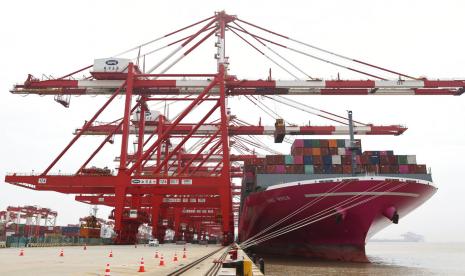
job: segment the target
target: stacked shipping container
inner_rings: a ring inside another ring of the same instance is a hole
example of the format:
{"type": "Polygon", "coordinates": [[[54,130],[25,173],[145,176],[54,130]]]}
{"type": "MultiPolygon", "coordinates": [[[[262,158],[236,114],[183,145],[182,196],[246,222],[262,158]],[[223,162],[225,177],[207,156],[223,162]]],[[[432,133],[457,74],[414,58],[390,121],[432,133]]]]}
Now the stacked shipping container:
{"type": "Polygon", "coordinates": [[[289,155],[268,155],[264,158],[259,158],[247,160],[244,167],[246,183],[254,183],[255,174],[351,174],[352,170],[352,151],[355,152],[356,173],[395,174],[427,174],[426,165],[422,165],[416,164],[416,155],[394,155],[394,151],[366,151],[362,153],[361,148],[361,140],[356,140],[352,146],[350,140],[338,139],[296,139],[293,144],[289,155]]]}

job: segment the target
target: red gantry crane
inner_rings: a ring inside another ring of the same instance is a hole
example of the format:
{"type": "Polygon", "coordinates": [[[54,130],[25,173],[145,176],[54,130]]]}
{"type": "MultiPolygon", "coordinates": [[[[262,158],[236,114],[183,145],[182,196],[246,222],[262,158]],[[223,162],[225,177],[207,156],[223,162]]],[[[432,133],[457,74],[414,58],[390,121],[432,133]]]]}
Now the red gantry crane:
{"type": "MultiPolygon", "coordinates": [[[[284,142],[287,135],[348,135],[350,128],[347,118],[293,100],[288,96],[322,95],[461,95],[465,90],[465,80],[432,80],[414,77],[333,52],[272,31],[223,12],[217,12],[212,16],[108,58],[96,59],[93,64],[59,78],[37,79],[30,74],[24,84],[14,86],[11,92],[15,94],[53,95],[56,101],[69,108],[71,95],[107,95],[108,99],[94,115],[75,131],[73,139],[42,173],[30,175],[13,173],[6,176],[6,182],[30,189],[76,194],[76,200],[90,204],[106,205],[114,208],[111,216],[115,221],[116,243],[135,243],[139,225],[146,223],[153,226],[152,233],[162,241],[167,228],[174,230],[176,239],[191,240],[195,234],[202,239],[206,236],[220,237],[225,245],[233,241],[234,225],[239,206],[238,197],[241,187],[233,185],[232,178],[244,176],[240,162],[255,160],[259,155],[256,149],[276,153],[254,136],[259,135],[273,136],[275,142],[284,142]],[[266,59],[293,77],[293,80],[274,80],[270,73],[266,80],[245,80],[228,73],[229,59],[226,55],[226,31],[255,50],[266,59]],[[211,37],[215,40],[217,69],[214,73],[176,74],[167,72],[211,37]],[[52,170],[58,162],[83,135],[102,135],[103,140],[75,173],[70,175],[54,174],[52,170]],[[333,79],[327,80],[312,77],[277,49],[329,64],[362,75],[368,79],[354,80],[333,79]],[[265,105],[265,100],[340,123],[339,126],[294,125],[284,121],[281,116],[265,105]],[[226,98],[239,96],[276,120],[275,125],[252,124],[230,113],[226,98]],[[122,136],[116,173],[109,169],[90,166],[93,159],[106,145],[114,143],[115,135],[122,136]],[[124,108],[121,118],[105,123],[96,120],[120,94],[124,97],[124,108]],[[186,105],[180,113],[172,118],[150,107],[154,103],[168,103],[181,102],[186,105]],[[145,59],[166,49],[172,49],[167,56],[158,55],[158,62],[149,67],[145,59]],[[130,141],[135,143],[134,153],[129,151],[130,141]],[[123,57],[137,52],[134,59],[123,57]],[[393,81],[383,75],[396,76],[393,81]],[[78,79],[77,74],[86,75],[78,79]],[[186,33],[197,27],[193,33],[186,33]]],[[[354,121],[354,133],[361,135],[400,135],[407,129],[399,125],[379,126],[354,121]]]]}
{"type": "Polygon", "coordinates": [[[28,237],[39,237],[43,232],[41,228],[48,230],[48,228],[54,229],[56,225],[56,220],[58,213],[48,208],[43,208],[36,206],[22,206],[20,207],[8,206],[5,211],[0,211],[0,222],[3,222],[8,228],[10,225],[14,225],[14,231],[19,235],[21,234],[28,237]],[[19,227],[22,223],[24,226],[24,232],[20,234],[19,227]]]}

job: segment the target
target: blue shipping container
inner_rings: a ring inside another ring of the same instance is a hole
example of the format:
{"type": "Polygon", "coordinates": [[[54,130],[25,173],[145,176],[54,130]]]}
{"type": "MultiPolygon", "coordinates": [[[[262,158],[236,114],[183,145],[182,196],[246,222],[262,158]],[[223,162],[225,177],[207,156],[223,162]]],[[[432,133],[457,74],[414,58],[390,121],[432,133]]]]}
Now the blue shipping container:
{"type": "Polygon", "coordinates": [[[332,172],[332,165],[329,165],[325,164],[324,167],[324,173],[327,174],[331,174],[332,172]]]}
{"type": "Polygon", "coordinates": [[[311,165],[313,164],[313,160],[312,156],[303,156],[303,159],[304,165],[311,165]]]}
{"type": "Polygon", "coordinates": [[[369,160],[370,164],[375,165],[379,164],[379,156],[373,155],[371,156],[369,156],[369,160]]]}
{"type": "Polygon", "coordinates": [[[323,158],[323,164],[326,165],[331,165],[332,163],[332,156],[330,155],[324,155],[323,158]]]}
{"type": "Polygon", "coordinates": [[[312,146],[312,140],[310,139],[304,139],[304,148],[311,148],[312,146]]]}

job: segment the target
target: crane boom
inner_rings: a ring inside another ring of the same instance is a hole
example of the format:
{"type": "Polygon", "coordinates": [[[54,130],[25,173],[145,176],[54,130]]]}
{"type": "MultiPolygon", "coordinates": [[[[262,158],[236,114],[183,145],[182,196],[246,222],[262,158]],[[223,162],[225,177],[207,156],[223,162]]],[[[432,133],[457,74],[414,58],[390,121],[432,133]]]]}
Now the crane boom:
{"type": "MultiPolygon", "coordinates": [[[[339,126],[285,126],[285,135],[349,135],[349,126],[345,125],[341,125],[339,126]]],[[[393,125],[379,126],[370,125],[366,126],[354,126],[354,133],[358,135],[399,135],[406,131],[408,128],[398,125],[393,125]]],[[[276,132],[276,126],[228,126],[228,132],[230,136],[239,135],[274,135],[276,132]]],[[[111,124],[101,124],[91,126],[83,132],[83,135],[108,135],[114,131],[118,124],[115,123],[111,124]]],[[[196,135],[207,135],[214,134],[218,129],[218,125],[202,125],[193,133],[196,135]]],[[[183,124],[173,128],[171,134],[176,135],[185,135],[196,126],[193,124],[183,124]]],[[[145,134],[157,133],[157,126],[151,125],[146,125],[145,130],[145,134]]],[[[138,130],[136,126],[132,125],[130,127],[130,134],[137,134],[138,130]]],[[[113,134],[121,134],[121,128],[113,134]]],[[[82,129],[76,129],[75,134],[79,133],[82,129]]],[[[164,127],[169,127],[171,124],[165,124],[164,127]]]]}
{"type": "MultiPolygon", "coordinates": [[[[235,78],[225,79],[226,92],[230,95],[349,95],[462,95],[465,91],[465,80],[342,80],[311,80],[307,81],[293,80],[239,80],[235,78]]],[[[16,94],[63,95],[112,95],[115,89],[121,86],[125,80],[65,80],[61,79],[40,81],[29,78],[23,85],[15,85],[10,92],[16,94]]],[[[194,79],[190,80],[180,79],[146,79],[152,76],[141,74],[134,80],[133,95],[198,95],[212,82],[209,80],[202,80],[194,79]]],[[[219,95],[219,89],[215,87],[210,90],[210,94],[219,95]]]]}

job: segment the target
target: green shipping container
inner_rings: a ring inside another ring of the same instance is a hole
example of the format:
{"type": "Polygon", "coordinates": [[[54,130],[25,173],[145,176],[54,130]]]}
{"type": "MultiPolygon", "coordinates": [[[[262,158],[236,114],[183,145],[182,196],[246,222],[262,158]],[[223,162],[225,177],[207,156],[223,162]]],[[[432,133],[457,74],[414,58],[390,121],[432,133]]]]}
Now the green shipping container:
{"type": "Polygon", "coordinates": [[[312,148],[319,148],[320,146],[320,141],[316,139],[312,139],[314,140],[311,140],[312,148]]]}
{"type": "Polygon", "coordinates": [[[314,169],[313,165],[304,165],[305,174],[314,174],[314,169]]]}
{"type": "Polygon", "coordinates": [[[398,161],[398,164],[401,165],[408,164],[407,157],[406,155],[398,155],[397,157],[398,161]]]}
{"type": "Polygon", "coordinates": [[[290,165],[294,164],[293,160],[293,156],[291,155],[285,155],[285,163],[286,165],[290,165]]]}
{"type": "Polygon", "coordinates": [[[340,148],[345,148],[345,140],[341,139],[337,139],[337,147],[340,148]]]}

